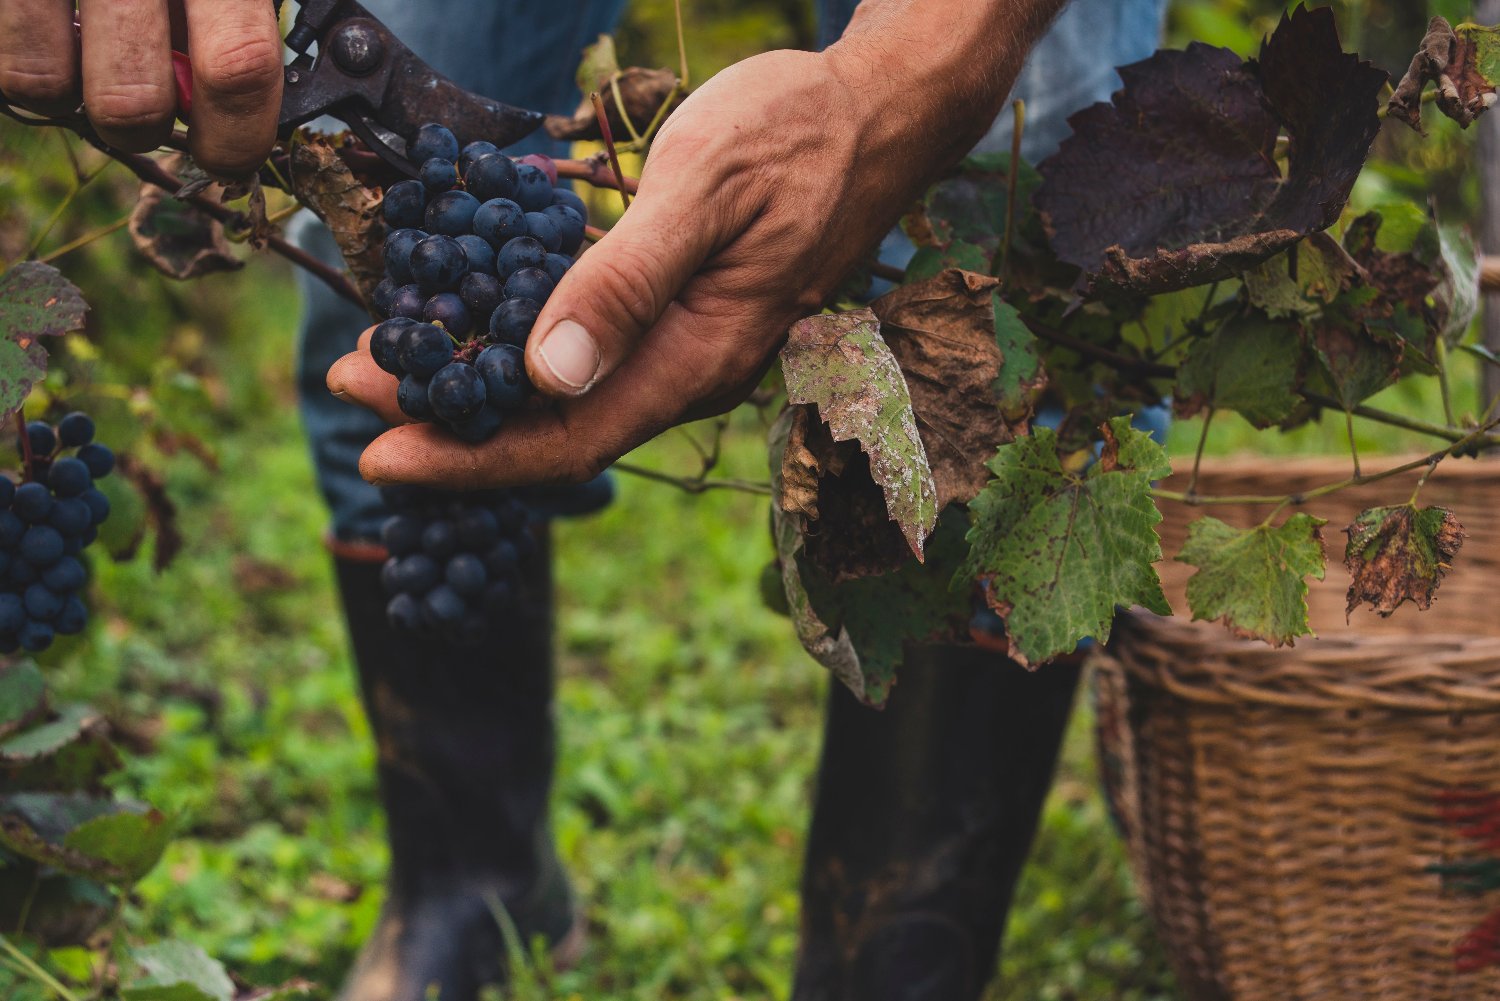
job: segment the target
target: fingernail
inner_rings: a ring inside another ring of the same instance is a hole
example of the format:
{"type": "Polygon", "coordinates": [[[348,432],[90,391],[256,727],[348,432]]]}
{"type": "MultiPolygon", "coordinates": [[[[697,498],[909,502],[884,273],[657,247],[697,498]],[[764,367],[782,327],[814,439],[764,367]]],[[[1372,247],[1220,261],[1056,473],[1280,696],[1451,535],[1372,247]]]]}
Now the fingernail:
{"type": "Polygon", "coordinates": [[[554,325],[542,339],[539,351],[540,358],[558,381],[579,394],[587,389],[594,379],[600,365],[601,357],[597,344],[582,325],[572,320],[563,320],[554,325]]]}

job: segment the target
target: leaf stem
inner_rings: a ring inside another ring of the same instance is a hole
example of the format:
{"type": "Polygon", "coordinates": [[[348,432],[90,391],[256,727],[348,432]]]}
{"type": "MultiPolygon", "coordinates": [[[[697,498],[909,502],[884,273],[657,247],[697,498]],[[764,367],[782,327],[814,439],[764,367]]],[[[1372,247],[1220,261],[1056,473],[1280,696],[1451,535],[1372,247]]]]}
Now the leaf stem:
{"type": "Polygon", "coordinates": [[[1019,99],[1013,102],[1013,125],[1010,162],[1008,166],[1007,185],[1006,218],[1003,239],[998,251],[1000,260],[998,270],[992,258],[990,271],[999,277],[1003,286],[1008,286],[1008,264],[1013,237],[1017,200],[1017,192],[1021,145],[1025,122],[1025,102],[1019,99]]]}
{"type": "Polygon", "coordinates": [[[772,492],[770,484],[730,478],[683,477],[657,471],[630,463],[617,461],[611,468],[630,475],[671,485],[691,494],[700,494],[715,489],[732,490],[762,496],[770,496],[772,492]]]}
{"type": "Polygon", "coordinates": [[[1436,364],[1441,398],[1445,419],[1450,426],[1456,424],[1451,399],[1451,395],[1448,371],[1448,353],[1446,341],[1440,335],[1436,341],[1436,364]]]}
{"type": "Polygon", "coordinates": [[[590,94],[600,130],[618,186],[624,210],[629,210],[630,198],[626,190],[624,174],[620,166],[616,147],[607,118],[607,114],[601,97],[597,91],[590,94]]]}
{"type": "Polygon", "coordinates": [[[45,263],[53,261],[67,254],[114,232],[128,225],[133,211],[113,222],[89,232],[36,258],[39,261],[45,263]]]}
{"type": "Polygon", "coordinates": [[[681,0],[674,0],[674,7],[675,23],[679,54],[680,65],[679,80],[681,86],[685,91],[689,86],[689,69],[686,51],[684,25],[682,14],[681,0]]]}
{"type": "Polygon", "coordinates": [[[1354,476],[1358,477],[1361,472],[1360,461],[1356,443],[1352,412],[1348,408],[1344,409],[1347,439],[1353,464],[1354,476]]]}
{"type": "Polygon", "coordinates": [[[1209,409],[1205,415],[1201,428],[1188,485],[1185,492],[1191,496],[1195,495],[1200,473],[1200,468],[1212,420],[1216,412],[1214,409],[1209,409]]]}
{"type": "Polygon", "coordinates": [[[65,1001],[78,1001],[80,1000],[49,972],[16,946],[4,935],[0,933],[0,947],[9,953],[15,963],[21,967],[36,980],[50,989],[65,1001]]]}
{"type": "Polygon", "coordinates": [[[24,402],[17,407],[15,414],[17,429],[23,461],[24,481],[31,481],[34,477],[34,457],[24,415],[24,402]]]}

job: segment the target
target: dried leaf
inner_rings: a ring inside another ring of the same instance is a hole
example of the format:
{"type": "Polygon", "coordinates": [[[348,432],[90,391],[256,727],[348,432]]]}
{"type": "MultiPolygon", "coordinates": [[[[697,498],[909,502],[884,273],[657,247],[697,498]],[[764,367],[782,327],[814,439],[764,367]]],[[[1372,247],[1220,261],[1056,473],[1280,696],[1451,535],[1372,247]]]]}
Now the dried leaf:
{"type": "Polygon", "coordinates": [[[123,479],[131,484],[145,503],[146,519],[133,545],[112,554],[117,561],[127,561],[134,556],[144,538],[146,523],[156,534],[153,565],[158,572],[167,568],[185,543],[178,526],[176,505],[167,493],[165,478],[158,472],[140,462],[132,455],[123,452],[117,454],[117,467],[123,479]]]}
{"type": "Polygon", "coordinates": [[[1429,82],[1436,84],[1438,109],[1465,129],[1497,100],[1496,85],[1500,80],[1500,28],[1462,23],[1456,30],[1444,17],[1436,16],[1430,20],[1427,32],[1406,73],[1396,88],[1389,102],[1389,114],[1423,133],[1421,122],[1422,94],[1429,82]]]}
{"type": "Polygon", "coordinates": [[[1430,607],[1435,592],[1467,535],[1452,511],[1441,507],[1418,508],[1413,504],[1365,509],[1345,531],[1349,537],[1344,562],[1351,575],[1346,614],[1367,601],[1378,614],[1389,617],[1402,602],[1411,601],[1422,611],[1430,607]]]}
{"type": "Polygon", "coordinates": [[[1239,272],[1336,221],[1378,129],[1377,97],[1387,75],[1340,48],[1330,9],[1299,9],[1284,18],[1262,48],[1259,62],[1243,62],[1231,52],[1195,43],[1183,51],[1164,51],[1119,71],[1125,85],[1110,104],[1097,104],[1071,117],[1074,133],[1040,168],[1044,181],[1035,198],[1059,257],[1104,280],[1140,292],[1154,293],[1201,284],[1239,272]],[[1289,169],[1283,178],[1274,158],[1277,136],[1283,127],[1290,136],[1289,169]]]}
{"type": "Polygon", "coordinates": [[[291,182],[295,196],[321,219],[331,232],[356,284],[367,302],[374,288],[384,276],[383,252],[385,229],[381,213],[381,195],[358,180],[339,153],[335,138],[303,132],[292,146],[290,160],[291,182]]]}
{"type": "Polygon", "coordinates": [[[138,201],[129,219],[128,228],[136,249],[160,272],[174,279],[187,280],[211,273],[236,270],[244,266],[225,236],[222,224],[190,203],[179,200],[154,185],[142,184],[138,201]]]}
{"type": "Polygon", "coordinates": [[[1320,530],[1325,521],[1298,511],[1277,528],[1264,524],[1251,529],[1237,529],[1211,517],[1202,517],[1190,525],[1188,537],[1176,560],[1199,567],[1186,586],[1187,599],[1195,620],[1221,620],[1238,636],[1261,639],[1274,646],[1293,645],[1296,636],[1311,634],[1306,600],[1307,586],[1304,578],[1310,575],[1321,581],[1326,570],[1320,530]]]}
{"type": "Polygon", "coordinates": [[[687,96],[683,93],[672,94],[679,80],[672,70],[631,67],[594,80],[592,84],[581,87],[584,96],[573,116],[548,115],[544,122],[545,129],[553,139],[573,141],[602,139],[595,110],[589,96],[593,90],[601,95],[613,138],[617,143],[629,140],[631,133],[619,111],[622,104],[636,133],[643,134],[670,97],[672,103],[667,115],[676,109],[687,96]],[[618,88],[620,100],[616,101],[614,92],[618,88]]]}
{"type": "Polygon", "coordinates": [[[791,404],[815,404],[836,441],[857,441],[869,461],[870,474],[883,492],[888,515],[899,527],[913,553],[922,558],[924,541],[935,525],[938,513],[937,492],[923,442],[918,433],[910,393],[891,350],[880,337],[878,318],[869,308],[849,313],[808,317],[793,325],[780,358],[791,404]]]}
{"type": "Polygon", "coordinates": [[[1128,418],[1115,418],[1102,427],[1106,444],[1098,462],[1080,474],[1065,470],[1057,450],[1057,434],[1049,428],[1035,428],[1030,436],[1001,446],[989,466],[995,477],[971,504],[970,553],[953,580],[956,589],[977,580],[988,582],[987,601],[1005,621],[1011,657],[1030,667],[1071,651],[1085,638],[1107,640],[1117,607],[1138,604],[1164,615],[1170,613],[1153,564],[1162,557],[1155,526],[1162,518],[1151,495],[1151,482],[1170,473],[1166,454],[1146,433],[1133,429],[1128,418]]]}
{"type": "Polygon", "coordinates": [[[1005,362],[995,336],[998,279],[950,268],[927,280],[904,285],[872,302],[871,308],[880,321],[880,334],[895,357],[910,393],[911,404],[935,486],[938,511],[955,501],[964,503],[976,496],[990,478],[985,462],[996,446],[1026,432],[1025,418],[1008,425],[992,393],[1005,362]]]}

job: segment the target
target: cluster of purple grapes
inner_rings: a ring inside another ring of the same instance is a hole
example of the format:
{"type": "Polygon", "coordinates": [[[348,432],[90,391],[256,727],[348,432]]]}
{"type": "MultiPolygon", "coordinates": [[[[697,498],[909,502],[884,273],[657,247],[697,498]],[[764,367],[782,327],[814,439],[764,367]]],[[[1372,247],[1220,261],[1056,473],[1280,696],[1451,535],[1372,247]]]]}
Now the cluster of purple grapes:
{"type": "Polygon", "coordinates": [[[439,124],[423,125],[410,147],[412,159],[421,163],[420,180],[400,181],[385,192],[383,210],[389,229],[384,248],[386,275],[373,294],[373,306],[386,320],[375,329],[370,348],[375,363],[399,379],[398,406],[415,421],[438,422],[467,443],[485,440],[498,430],[506,414],[521,408],[533,392],[524,367],[524,347],[541,308],[570,265],[584,238],[586,211],[583,201],[570,190],[556,187],[556,166],[550,158],[533,155],[514,160],[483,140],[460,148],[452,132],[439,124]]]}
{"type": "Polygon", "coordinates": [[[405,486],[384,488],[382,497],[393,514],[382,526],[382,540],[389,554],[380,574],[388,597],[387,616],[394,629],[440,635],[460,645],[476,645],[486,638],[490,622],[514,605],[523,586],[523,570],[540,552],[528,529],[531,513],[515,496],[504,492],[459,493],[405,486]]]}
{"type": "Polygon", "coordinates": [[[98,527],[109,515],[110,503],[94,482],[112,472],[116,460],[110,448],[94,442],[95,424],[87,415],[77,411],[64,416],[55,427],[41,420],[28,423],[18,450],[23,457],[30,452],[29,474],[18,483],[8,475],[0,475],[0,653],[10,654],[21,648],[36,653],[49,647],[56,636],[81,633],[87,622],[87,610],[80,596],[89,578],[81,554],[97,537],[98,527]]]}

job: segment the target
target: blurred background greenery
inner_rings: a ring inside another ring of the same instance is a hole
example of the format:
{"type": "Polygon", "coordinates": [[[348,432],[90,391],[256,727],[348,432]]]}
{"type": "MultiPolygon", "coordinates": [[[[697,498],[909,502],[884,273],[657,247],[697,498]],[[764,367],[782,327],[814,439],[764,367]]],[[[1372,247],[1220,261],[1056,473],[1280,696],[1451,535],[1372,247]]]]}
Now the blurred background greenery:
{"type": "MultiPolygon", "coordinates": [[[[163,471],[186,544],[174,565],[158,574],[149,559],[97,564],[97,621],[86,638],[46,655],[58,693],[103,707],[131,755],[122,790],[179,813],[182,834],[128,906],[130,933],[200,943],[249,984],[303,977],[331,990],[377,915],[385,858],[367,728],[361,715],[327,557],[316,543],[326,523],[296,415],[292,370],[298,299],[287,267],[261,256],[242,272],[172,285],[141,264],[119,233],[58,260],[94,305],[86,337],[74,339],[48,381],[47,393],[98,412],[110,439],[163,471]]],[[[587,902],[594,946],[580,968],[561,975],[538,969],[516,993],[522,997],[613,999],[785,999],[796,945],[800,856],[827,678],[800,650],[786,622],[760,606],[756,580],[771,554],[763,499],[724,491],[693,498],[664,486],[622,477],[619,501],[599,518],[558,526],[561,765],[554,801],[561,848],[587,902]]],[[[1031,863],[1020,886],[993,1001],[1173,999],[1171,975],[1146,922],[1097,790],[1087,704],[1076,714],[1031,863]]],[[[1355,202],[1432,197],[1446,220],[1473,219],[1477,203],[1468,139],[1444,122],[1426,144],[1387,129],[1355,202]]],[[[807,0],[689,0],[689,58],[695,81],[766,47],[810,45],[814,26],[807,0]]],[[[14,260],[34,244],[73,176],[60,135],[0,126],[0,259],[14,260]]],[[[1345,42],[1399,73],[1422,34],[1428,10],[1402,0],[1339,0],[1345,42]]],[[[1202,40],[1251,54],[1282,8],[1267,0],[1174,3],[1168,41],[1202,40]]],[[[130,176],[114,166],[88,185],[39,245],[45,251],[122,217],[134,196],[130,176]]],[[[618,42],[625,63],[676,65],[671,0],[635,0],[618,42]]],[[[764,429],[755,413],[736,415],[726,440],[725,474],[764,480],[764,429]]],[[[1341,419],[1252,443],[1262,451],[1344,451],[1341,419]]],[[[641,465],[687,473],[696,461],[681,434],[671,434],[632,456],[641,465]]],[[[1209,444],[1214,452],[1251,447],[1249,429],[1222,418],[1209,444]]],[[[1360,428],[1364,451],[1398,451],[1418,444],[1384,428],[1360,428]]],[[[1422,407],[1432,389],[1419,383],[1389,391],[1396,407],[1422,407]]],[[[85,953],[54,955],[57,966],[85,979],[85,953]]],[[[1196,424],[1173,429],[1173,454],[1191,452],[1196,424]]],[[[140,509],[121,511],[117,536],[140,522],[140,509]]]]}

